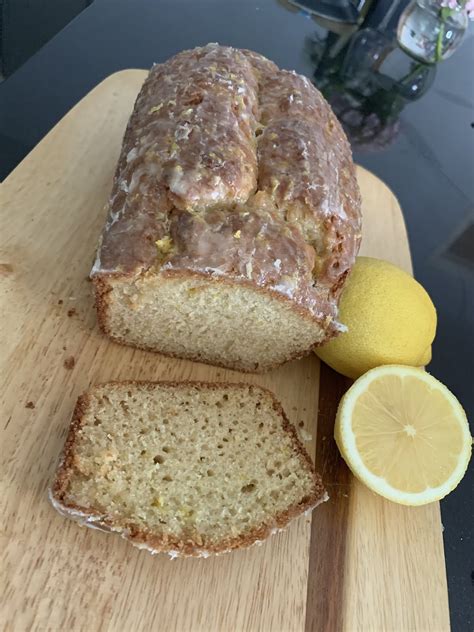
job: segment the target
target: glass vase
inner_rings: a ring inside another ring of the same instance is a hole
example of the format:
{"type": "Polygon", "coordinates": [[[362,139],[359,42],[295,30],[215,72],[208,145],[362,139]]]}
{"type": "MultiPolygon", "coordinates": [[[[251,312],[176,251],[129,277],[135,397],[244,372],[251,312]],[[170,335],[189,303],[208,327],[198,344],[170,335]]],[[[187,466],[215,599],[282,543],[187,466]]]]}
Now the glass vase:
{"type": "Polygon", "coordinates": [[[451,56],[461,43],[467,28],[468,19],[465,11],[461,9],[447,12],[442,9],[440,0],[414,0],[407,7],[400,17],[397,32],[398,43],[402,49],[416,59],[425,63],[436,63],[451,56]]]}

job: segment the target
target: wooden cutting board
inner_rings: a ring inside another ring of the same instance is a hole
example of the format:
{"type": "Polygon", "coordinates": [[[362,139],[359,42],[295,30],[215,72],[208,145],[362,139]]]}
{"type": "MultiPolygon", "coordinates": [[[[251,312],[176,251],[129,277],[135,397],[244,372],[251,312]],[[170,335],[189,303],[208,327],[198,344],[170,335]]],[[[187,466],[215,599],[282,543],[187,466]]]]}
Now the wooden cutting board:
{"type": "MultiPolygon", "coordinates": [[[[416,508],[399,507],[371,493],[353,479],[338,454],[331,434],[338,400],[348,383],[311,356],[262,376],[247,375],[122,347],[107,341],[97,329],[88,275],[104,217],[104,211],[125,125],[146,72],[128,69],[110,76],[79,103],[43,140],[0,187],[2,219],[0,260],[2,401],[1,481],[2,531],[2,622],[7,630],[156,630],[184,632],[352,630],[448,630],[449,620],[439,504],[416,508]],[[284,533],[273,537],[263,545],[215,558],[171,561],[165,556],[152,557],[114,536],[81,528],[59,516],[47,501],[47,491],[77,396],[93,382],[115,379],[158,379],[162,378],[246,381],[263,385],[275,391],[295,425],[301,422],[313,439],[306,444],[324,478],[332,498],[309,517],[301,517],[284,533]]],[[[395,197],[381,181],[363,169],[358,169],[364,212],[363,253],[387,259],[411,271],[410,255],[403,219],[395,197]]]]}

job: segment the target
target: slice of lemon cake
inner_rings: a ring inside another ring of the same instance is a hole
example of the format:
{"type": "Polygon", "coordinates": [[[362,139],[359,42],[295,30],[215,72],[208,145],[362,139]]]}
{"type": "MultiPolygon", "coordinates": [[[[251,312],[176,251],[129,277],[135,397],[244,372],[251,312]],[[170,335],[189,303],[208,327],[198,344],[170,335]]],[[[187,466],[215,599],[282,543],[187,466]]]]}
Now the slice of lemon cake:
{"type": "Polygon", "coordinates": [[[291,519],[312,508],[326,498],[320,477],[315,472],[311,461],[280,405],[269,391],[252,385],[236,384],[123,382],[98,385],[78,399],[64,451],[51,491],[52,504],[62,513],[86,525],[118,533],[139,547],[172,555],[208,555],[250,545],[285,527],[291,519]]]}

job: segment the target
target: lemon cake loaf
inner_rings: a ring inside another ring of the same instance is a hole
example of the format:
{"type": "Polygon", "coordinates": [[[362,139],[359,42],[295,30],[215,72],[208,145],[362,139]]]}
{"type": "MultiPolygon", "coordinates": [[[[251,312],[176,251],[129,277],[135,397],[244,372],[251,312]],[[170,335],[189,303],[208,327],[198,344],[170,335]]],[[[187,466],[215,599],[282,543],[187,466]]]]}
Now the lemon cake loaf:
{"type": "Polygon", "coordinates": [[[257,53],[212,44],[184,52],[152,68],[139,94],[125,134],[111,194],[107,220],[91,275],[95,288],[99,322],[103,331],[116,341],[141,348],[245,371],[263,371],[304,354],[342,330],[337,318],[338,297],[358,251],[361,233],[360,198],[350,147],[339,122],[318,90],[303,76],[281,69],[257,53]]]}

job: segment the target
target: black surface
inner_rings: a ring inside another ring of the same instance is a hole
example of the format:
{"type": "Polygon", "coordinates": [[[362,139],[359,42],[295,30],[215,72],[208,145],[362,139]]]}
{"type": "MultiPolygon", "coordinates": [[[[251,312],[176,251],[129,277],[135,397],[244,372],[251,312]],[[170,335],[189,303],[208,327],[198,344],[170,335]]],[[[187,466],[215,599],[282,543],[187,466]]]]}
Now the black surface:
{"type": "MultiPolygon", "coordinates": [[[[180,50],[213,41],[259,51],[283,67],[313,76],[314,66],[307,53],[308,39],[321,30],[313,21],[270,0],[201,1],[97,0],[0,85],[0,179],[6,176],[27,153],[73,105],[109,74],[124,68],[147,68],[154,62],[162,61],[180,50]]],[[[472,229],[464,232],[472,224],[474,207],[474,86],[473,82],[474,38],[471,31],[460,49],[448,60],[438,66],[433,85],[419,101],[407,105],[400,114],[399,134],[387,148],[374,152],[355,153],[356,160],[384,180],[397,196],[404,211],[412,252],[415,274],[431,295],[438,310],[439,324],[429,371],[445,383],[458,397],[471,417],[474,410],[474,281],[472,229]]],[[[474,579],[473,508],[474,470],[471,462],[470,471],[456,490],[442,502],[442,509],[452,628],[456,632],[474,630],[474,579]]]]}
{"type": "Polygon", "coordinates": [[[0,0],[0,71],[4,78],[10,75],[79,13],[90,4],[92,0],[41,0],[41,2],[33,2],[29,0],[0,0]]]}

